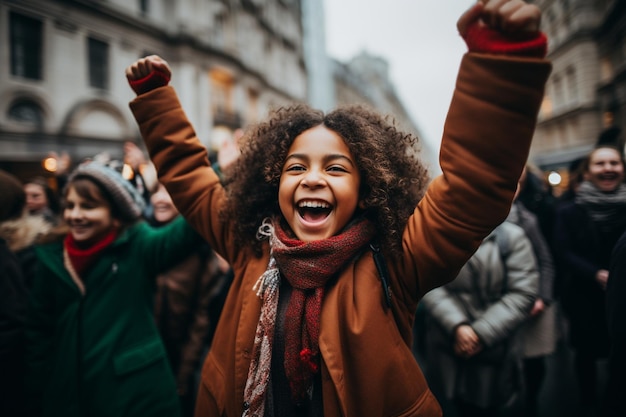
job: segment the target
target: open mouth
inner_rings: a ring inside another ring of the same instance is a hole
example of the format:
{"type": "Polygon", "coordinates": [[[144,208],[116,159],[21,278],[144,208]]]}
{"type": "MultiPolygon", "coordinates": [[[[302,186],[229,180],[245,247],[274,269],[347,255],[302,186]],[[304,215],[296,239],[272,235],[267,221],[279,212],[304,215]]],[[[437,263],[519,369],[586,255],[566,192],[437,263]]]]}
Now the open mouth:
{"type": "Polygon", "coordinates": [[[618,174],[614,173],[604,173],[606,174],[602,174],[598,177],[602,180],[608,181],[610,180],[614,180],[618,178],[618,174]]]}
{"type": "Polygon", "coordinates": [[[301,218],[305,221],[311,223],[321,222],[329,216],[332,210],[332,206],[326,202],[320,201],[303,201],[298,204],[298,212],[301,218]]]}
{"type": "Polygon", "coordinates": [[[600,175],[598,178],[599,183],[602,184],[607,185],[611,185],[621,180],[617,174],[603,174],[605,175],[600,175]]]}

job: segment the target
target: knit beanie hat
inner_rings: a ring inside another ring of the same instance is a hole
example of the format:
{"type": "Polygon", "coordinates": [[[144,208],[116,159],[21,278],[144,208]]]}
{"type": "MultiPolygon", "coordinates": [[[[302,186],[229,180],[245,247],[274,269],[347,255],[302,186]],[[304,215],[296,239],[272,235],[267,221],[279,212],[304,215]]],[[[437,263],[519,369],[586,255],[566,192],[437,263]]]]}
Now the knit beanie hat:
{"type": "Polygon", "coordinates": [[[6,171],[0,170],[0,222],[2,222],[16,218],[20,216],[25,208],[26,198],[22,183],[14,176],[6,171]]]}
{"type": "Polygon", "coordinates": [[[80,165],[74,170],[68,179],[68,186],[74,180],[80,178],[86,178],[92,180],[105,189],[112,199],[115,206],[119,211],[122,220],[127,221],[133,221],[139,219],[142,215],[146,207],[146,202],[136,188],[117,171],[98,162],[92,161],[80,165]]]}

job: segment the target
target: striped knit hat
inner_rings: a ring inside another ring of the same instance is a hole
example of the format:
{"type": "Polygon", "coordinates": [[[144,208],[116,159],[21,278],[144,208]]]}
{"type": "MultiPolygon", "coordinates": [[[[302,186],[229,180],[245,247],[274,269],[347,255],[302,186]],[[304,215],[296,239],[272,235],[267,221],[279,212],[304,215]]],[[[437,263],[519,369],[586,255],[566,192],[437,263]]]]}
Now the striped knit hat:
{"type": "Polygon", "coordinates": [[[136,188],[117,171],[98,162],[92,161],[80,165],[73,171],[68,180],[68,185],[77,178],[86,178],[92,180],[105,189],[112,199],[122,218],[119,220],[132,221],[139,219],[142,215],[146,207],[146,202],[136,188]]]}

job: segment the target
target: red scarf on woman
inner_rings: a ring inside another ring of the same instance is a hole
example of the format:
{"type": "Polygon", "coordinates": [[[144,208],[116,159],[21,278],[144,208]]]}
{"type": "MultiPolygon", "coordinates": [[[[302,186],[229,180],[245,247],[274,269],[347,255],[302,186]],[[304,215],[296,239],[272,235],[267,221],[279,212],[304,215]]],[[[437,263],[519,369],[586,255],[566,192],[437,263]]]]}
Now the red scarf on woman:
{"type": "Polygon", "coordinates": [[[115,239],[117,235],[117,229],[113,229],[99,241],[87,248],[80,248],[77,244],[71,233],[68,233],[64,241],[64,245],[73,268],[79,276],[83,276],[83,273],[89,269],[96,261],[104,249],[110,245],[115,239]]]}
{"type": "Polygon", "coordinates": [[[243,416],[263,415],[271,362],[271,351],[278,300],[278,287],[281,273],[293,288],[287,309],[285,320],[285,369],[294,402],[306,398],[314,376],[319,370],[319,340],[321,307],[326,283],[354,259],[373,238],[375,231],[374,225],[364,218],[351,224],[340,234],[324,240],[305,242],[289,237],[280,226],[280,222],[264,223],[260,230],[260,234],[270,237],[271,256],[267,271],[260,278],[254,288],[263,301],[260,318],[257,329],[248,379],[244,393],[244,399],[248,406],[243,416]]]}

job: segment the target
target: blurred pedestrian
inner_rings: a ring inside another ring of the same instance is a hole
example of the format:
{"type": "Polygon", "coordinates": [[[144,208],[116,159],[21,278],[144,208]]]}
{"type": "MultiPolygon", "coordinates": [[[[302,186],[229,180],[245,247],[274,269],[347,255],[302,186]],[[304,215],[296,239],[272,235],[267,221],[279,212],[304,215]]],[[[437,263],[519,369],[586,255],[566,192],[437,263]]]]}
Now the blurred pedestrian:
{"type": "Polygon", "coordinates": [[[156,173],[153,166],[146,156],[143,150],[137,144],[127,140],[124,144],[124,153],[122,173],[133,185],[143,197],[147,204],[150,204],[150,199],[153,192],[155,192],[158,185],[158,181],[156,177],[156,173]],[[128,168],[128,172],[123,171],[128,168]]]}
{"type": "Polygon", "coordinates": [[[426,343],[429,381],[439,389],[439,397],[448,404],[453,404],[458,417],[482,417],[497,416],[504,407],[511,405],[522,393],[522,375],[520,343],[517,332],[527,319],[537,295],[539,274],[531,243],[521,228],[511,222],[504,222],[487,237],[462,269],[455,280],[426,294],[422,300],[427,312],[429,326],[427,330],[426,343]]]}
{"type": "Polygon", "coordinates": [[[531,165],[527,165],[520,179],[520,184],[516,200],[524,205],[527,210],[534,214],[537,219],[540,230],[551,251],[552,251],[556,204],[557,200],[553,194],[551,188],[538,169],[531,165]]]}
{"type": "Polygon", "coordinates": [[[24,190],[26,194],[26,205],[31,215],[42,216],[48,222],[53,225],[59,224],[60,205],[59,198],[56,191],[50,187],[47,180],[43,177],[38,177],[32,178],[25,182],[24,186],[24,190]]]}
{"type": "Polygon", "coordinates": [[[569,339],[575,354],[575,369],[580,390],[579,395],[583,412],[592,415],[597,411],[598,388],[597,360],[606,358],[609,350],[609,342],[606,319],[606,290],[611,254],[617,241],[626,228],[626,186],[624,182],[624,161],[620,150],[610,145],[602,145],[591,152],[582,164],[583,182],[578,186],[574,200],[559,207],[556,220],[555,239],[560,268],[564,274],[562,302],[569,324],[569,339]]]}
{"type": "Polygon", "coordinates": [[[607,367],[608,371],[607,387],[601,417],[623,417],[626,409],[624,398],[626,391],[626,263],[626,231],[621,237],[616,245],[612,254],[606,291],[607,295],[607,318],[610,346],[610,350],[607,367]]]}
{"type": "Polygon", "coordinates": [[[0,416],[22,417],[26,412],[26,399],[23,385],[24,363],[24,326],[27,308],[28,292],[31,284],[30,277],[33,272],[31,252],[33,246],[41,235],[47,232],[49,225],[40,217],[30,216],[26,208],[26,196],[22,183],[10,173],[0,170],[0,416]]]}
{"type": "MultiPolygon", "coordinates": [[[[221,257],[213,252],[207,243],[203,242],[184,254],[174,266],[163,272],[157,277],[157,292],[155,302],[155,319],[166,349],[170,363],[177,381],[177,388],[184,416],[192,416],[195,402],[195,395],[197,391],[196,374],[203,358],[204,350],[219,317],[220,310],[211,310],[212,305],[217,301],[221,305],[224,301],[217,299],[227,292],[230,282],[230,267],[221,257]]],[[[163,184],[159,184],[157,190],[151,197],[154,223],[159,227],[169,224],[180,215],[163,184]]]]}
{"type": "Polygon", "coordinates": [[[26,363],[26,380],[30,395],[29,403],[34,413],[40,412],[42,416],[179,416],[180,412],[175,381],[154,321],[153,312],[155,277],[202,242],[200,238],[181,217],[160,229],[154,229],[142,220],[143,200],[135,188],[116,171],[95,162],[79,165],[70,176],[64,194],[64,218],[70,231],[60,240],[37,248],[38,270],[31,293],[27,326],[26,363]]]}
{"type": "Polygon", "coordinates": [[[524,204],[517,198],[527,184],[526,177],[529,170],[525,169],[521,176],[518,191],[507,220],[521,227],[530,241],[537,263],[539,278],[538,293],[528,319],[521,327],[519,337],[523,361],[525,397],[524,399],[525,417],[533,417],[538,415],[538,399],[541,388],[546,375],[546,357],[555,351],[558,334],[556,324],[556,314],[553,302],[555,268],[551,251],[541,229],[536,215],[526,208],[524,204]]]}

